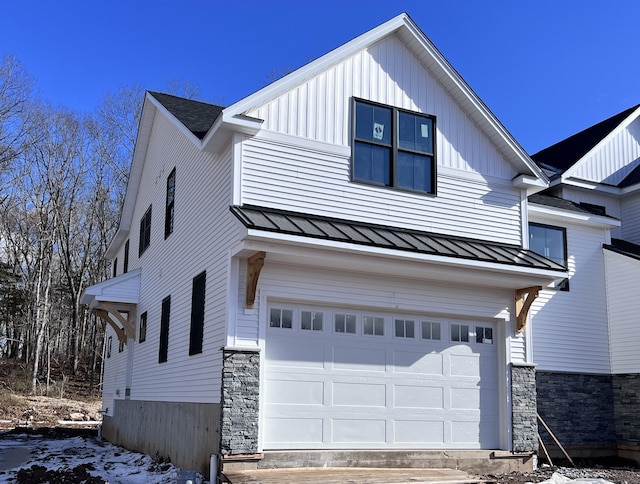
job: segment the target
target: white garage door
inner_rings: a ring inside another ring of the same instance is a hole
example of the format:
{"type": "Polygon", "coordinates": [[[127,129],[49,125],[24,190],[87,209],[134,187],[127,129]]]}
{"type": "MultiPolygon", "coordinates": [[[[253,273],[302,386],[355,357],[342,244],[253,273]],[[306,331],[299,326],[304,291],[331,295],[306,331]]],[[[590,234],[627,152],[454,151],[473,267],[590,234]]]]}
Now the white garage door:
{"type": "Polygon", "coordinates": [[[264,449],[371,448],[459,448],[470,449],[499,447],[498,414],[497,354],[493,322],[449,321],[442,319],[278,305],[270,307],[266,344],[262,432],[264,449]]]}

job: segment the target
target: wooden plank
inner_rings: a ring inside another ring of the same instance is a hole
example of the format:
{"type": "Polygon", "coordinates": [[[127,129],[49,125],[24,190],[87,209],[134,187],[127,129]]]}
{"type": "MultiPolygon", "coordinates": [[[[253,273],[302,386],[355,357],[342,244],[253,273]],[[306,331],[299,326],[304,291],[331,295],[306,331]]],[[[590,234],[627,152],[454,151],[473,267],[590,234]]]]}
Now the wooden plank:
{"type": "Polygon", "coordinates": [[[286,482],[301,484],[342,484],[347,483],[370,484],[400,484],[421,482],[455,484],[483,482],[472,478],[464,471],[448,469],[378,468],[317,468],[267,469],[223,472],[226,482],[233,484],[280,484],[286,482]]]}

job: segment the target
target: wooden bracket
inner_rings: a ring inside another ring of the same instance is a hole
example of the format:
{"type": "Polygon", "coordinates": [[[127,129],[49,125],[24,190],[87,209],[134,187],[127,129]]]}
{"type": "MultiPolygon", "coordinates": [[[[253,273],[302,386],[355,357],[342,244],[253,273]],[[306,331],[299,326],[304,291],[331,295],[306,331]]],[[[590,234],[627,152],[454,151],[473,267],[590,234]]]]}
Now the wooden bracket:
{"type": "Polygon", "coordinates": [[[266,252],[260,251],[247,258],[247,267],[246,290],[246,308],[250,309],[254,307],[257,285],[259,276],[264,264],[264,259],[266,255],[266,252]]]}
{"type": "Polygon", "coordinates": [[[130,323],[128,319],[123,317],[120,311],[117,310],[113,305],[109,303],[103,302],[102,307],[108,311],[110,315],[114,317],[120,322],[125,333],[129,338],[135,339],[135,326],[130,323]]]}
{"type": "Polygon", "coordinates": [[[94,309],[94,313],[112,327],[116,334],[120,342],[125,343],[127,342],[127,337],[123,329],[118,326],[110,317],[108,311],[101,309],[94,309]]]}
{"type": "Polygon", "coordinates": [[[517,331],[522,332],[525,327],[529,310],[533,302],[538,297],[539,291],[543,288],[540,286],[534,286],[526,288],[518,289],[515,292],[516,319],[517,325],[517,331]]]}

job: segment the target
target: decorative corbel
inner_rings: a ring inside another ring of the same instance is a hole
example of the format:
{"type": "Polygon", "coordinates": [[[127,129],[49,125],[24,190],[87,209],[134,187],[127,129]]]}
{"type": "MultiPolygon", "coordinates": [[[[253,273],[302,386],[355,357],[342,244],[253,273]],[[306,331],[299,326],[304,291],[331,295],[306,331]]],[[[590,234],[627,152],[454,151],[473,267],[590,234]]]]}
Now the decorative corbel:
{"type": "Polygon", "coordinates": [[[104,308],[120,322],[125,333],[128,338],[135,339],[135,326],[131,324],[128,318],[124,318],[122,315],[112,304],[104,302],[102,305],[104,308]]]}
{"type": "Polygon", "coordinates": [[[116,334],[120,342],[125,343],[127,342],[127,337],[123,329],[118,326],[110,317],[108,311],[101,309],[93,309],[94,313],[112,327],[116,334]]]}
{"type": "Polygon", "coordinates": [[[529,310],[533,302],[538,297],[539,291],[543,288],[540,286],[534,286],[526,288],[518,289],[515,292],[516,319],[517,325],[517,331],[522,332],[525,327],[529,310]]]}
{"type": "Polygon", "coordinates": [[[260,251],[247,258],[247,267],[246,290],[246,308],[250,309],[254,307],[257,285],[259,276],[264,264],[264,259],[266,255],[266,252],[260,251]]]}

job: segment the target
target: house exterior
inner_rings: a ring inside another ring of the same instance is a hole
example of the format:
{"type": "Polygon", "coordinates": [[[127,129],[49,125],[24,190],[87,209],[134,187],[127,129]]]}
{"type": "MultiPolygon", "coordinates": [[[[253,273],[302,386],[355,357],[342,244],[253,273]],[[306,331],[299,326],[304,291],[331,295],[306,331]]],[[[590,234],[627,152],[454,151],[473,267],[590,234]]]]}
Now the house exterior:
{"type": "Polygon", "coordinates": [[[569,278],[555,283],[555,289],[544,289],[531,307],[532,355],[537,367],[538,411],[562,443],[575,455],[617,454],[639,460],[640,422],[638,415],[640,388],[640,354],[638,350],[640,302],[637,296],[640,284],[640,106],[635,106],[622,112],[531,156],[551,178],[550,188],[529,198],[530,247],[540,253],[550,251],[551,258],[568,267],[569,278]],[[534,240],[536,234],[549,243],[537,244],[534,240]]]}
{"type": "Polygon", "coordinates": [[[481,450],[528,459],[537,450],[536,382],[528,311],[540,288],[568,276],[566,265],[529,249],[528,198],[549,186],[549,177],[519,145],[409,17],[404,13],[226,108],[151,92],[146,95],[120,226],[107,254],[114,264],[114,277],[87,289],[82,301],[108,323],[103,396],[103,436],[121,445],[168,458],[180,466],[206,471],[210,463],[253,462],[255,466],[281,451],[348,451],[374,462],[377,451],[481,450]]]}

